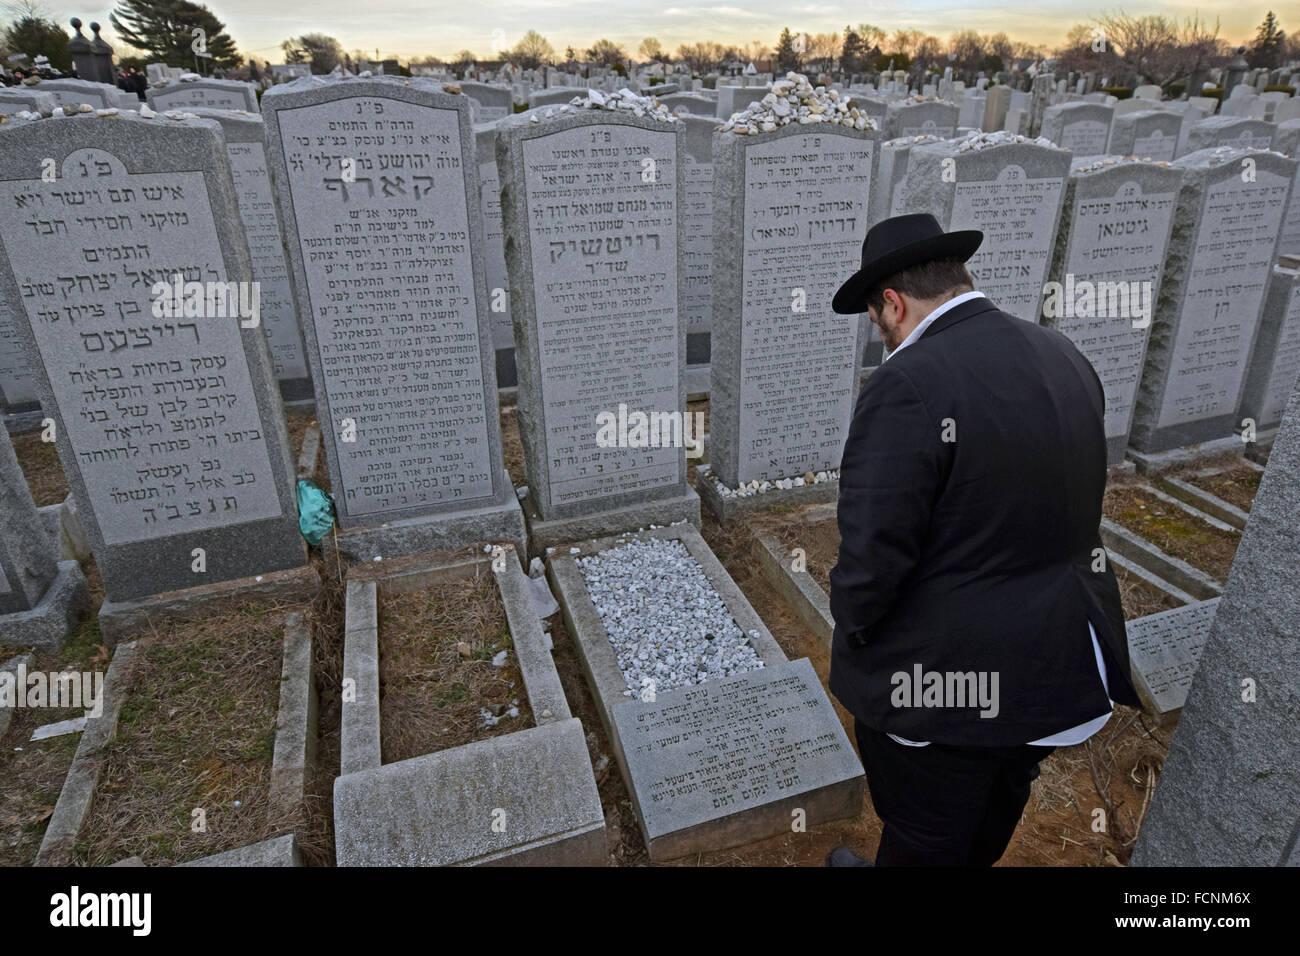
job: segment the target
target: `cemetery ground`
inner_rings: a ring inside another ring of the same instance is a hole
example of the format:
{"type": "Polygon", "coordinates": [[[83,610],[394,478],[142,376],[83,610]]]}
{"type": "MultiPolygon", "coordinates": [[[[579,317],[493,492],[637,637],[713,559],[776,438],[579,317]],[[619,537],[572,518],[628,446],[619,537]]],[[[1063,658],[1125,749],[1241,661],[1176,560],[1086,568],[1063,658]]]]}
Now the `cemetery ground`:
{"type": "MultiPolygon", "coordinates": [[[[72,862],[99,866],[138,855],[146,865],[170,865],[294,832],[307,865],[334,864],[332,789],[339,771],[345,604],[342,570],[313,553],[322,586],[307,612],[319,702],[317,754],[297,813],[276,812],[267,799],[286,609],[233,605],[217,615],[156,628],[139,638],[115,742],[108,748],[90,809],[72,852],[72,862]],[[206,814],[206,832],[190,828],[196,807],[206,814]]],[[[490,574],[478,573],[378,599],[383,763],[446,749],[534,725],[499,598],[490,574]]],[[[1127,863],[1179,716],[1177,711],[1159,717],[1120,705],[1106,728],[1085,745],[1058,749],[1044,761],[1022,821],[1000,865],[1113,866],[1127,863]],[[1106,810],[1107,832],[1093,832],[1097,807],[1106,810]]],[[[823,685],[829,676],[829,648],[764,574],[755,552],[764,537],[786,555],[803,548],[809,574],[824,590],[839,547],[833,504],[752,512],[722,525],[706,511],[701,533],[790,659],[808,657],[823,685]]],[[[1151,478],[1114,472],[1104,502],[1104,516],[1222,583],[1240,533],[1170,495],[1183,481],[1247,513],[1261,472],[1238,456],[1151,478]]],[[[75,714],[25,709],[17,714],[0,747],[0,866],[31,864],[78,746],[76,733],[29,744],[34,727],[75,714]]],[[[650,865],[636,815],[562,613],[547,619],[555,666],[573,714],[582,721],[604,813],[610,865],[650,865]]],[[[818,866],[836,844],[869,851],[879,839],[879,822],[866,805],[858,816],[732,848],[671,860],[668,866],[818,866]]],[[[16,436],[15,448],[39,504],[56,504],[68,493],[59,463],[35,434],[16,436]]],[[[110,661],[91,610],[60,655],[37,655],[35,668],[103,670],[110,661]]],[[[1128,620],[1182,605],[1182,601],[1127,568],[1116,567],[1128,620]]],[[[501,418],[505,466],[517,487],[525,483],[515,407],[503,404],[501,418]]],[[[353,580],[395,575],[428,556],[399,558],[351,570],[353,580]]],[[[298,454],[316,419],[292,407],[288,413],[292,449],[298,454]]],[[[84,562],[96,609],[104,594],[91,558],[84,562]]],[[[481,558],[473,547],[439,555],[444,562],[481,558]]],[[[835,702],[843,729],[852,738],[852,717],[835,702]]],[[[312,476],[321,484],[326,474],[321,451],[312,476]]],[[[690,403],[690,411],[709,413],[705,400],[690,403]]]]}

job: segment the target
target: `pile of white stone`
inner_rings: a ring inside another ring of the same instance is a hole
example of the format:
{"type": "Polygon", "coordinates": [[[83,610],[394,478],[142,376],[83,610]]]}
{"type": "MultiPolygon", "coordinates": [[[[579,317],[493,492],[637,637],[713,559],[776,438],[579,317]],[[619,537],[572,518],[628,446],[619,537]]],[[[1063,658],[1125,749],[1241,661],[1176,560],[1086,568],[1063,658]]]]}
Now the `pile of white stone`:
{"type": "Polygon", "coordinates": [[[928,133],[899,137],[888,141],[883,144],[884,146],[895,147],[902,145],[921,145],[943,140],[946,138],[938,135],[928,133]]]}
{"type": "MultiPolygon", "coordinates": [[[[567,105],[579,109],[597,109],[628,112],[637,117],[647,117],[664,122],[678,122],[676,116],[665,106],[659,103],[655,98],[638,94],[625,87],[615,92],[605,92],[595,89],[588,90],[586,97],[576,96],[567,105]]],[[[561,107],[561,111],[567,112],[566,107],[561,107]]]]}
{"type": "Polygon", "coordinates": [[[771,91],[759,101],[734,114],[717,129],[741,135],[755,135],[794,123],[804,124],[827,123],[863,130],[877,128],[875,121],[866,113],[851,105],[850,97],[841,95],[839,91],[821,86],[814,87],[805,75],[791,72],[783,79],[773,83],[771,91]]]}
{"type": "Polygon", "coordinates": [[[773,480],[752,480],[733,489],[724,484],[711,470],[708,464],[697,466],[697,473],[700,477],[714,481],[717,494],[723,498],[745,498],[775,490],[789,490],[838,480],[839,475],[838,470],[807,472],[800,476],[794,476],[773,480]]]}
{"type": "Polygon", "coordinates": [[[1015,143],[1025,143],[1059,149],[1057,145],[1045,137],[1029,137],[1004,131],[994,132],[975,132],[967,135],[959,144],[959,151],[980,150],[991,147],[1015,143]]]}
{"type": "Polygon", "coordinates": [[[624,696],[648,699],[647,690],[656,693],[762,668],[764,664],[699,565],[680,540],[641,537],[590,556],[576,559],[590,596],[606,630],[628,688],[624,696]]]}

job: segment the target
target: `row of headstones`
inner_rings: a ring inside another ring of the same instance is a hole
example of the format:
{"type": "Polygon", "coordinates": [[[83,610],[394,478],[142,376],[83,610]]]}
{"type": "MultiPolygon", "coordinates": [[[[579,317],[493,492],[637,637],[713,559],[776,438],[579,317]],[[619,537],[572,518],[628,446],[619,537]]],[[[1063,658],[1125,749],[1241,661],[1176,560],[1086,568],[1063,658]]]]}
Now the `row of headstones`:
{"type": "Polygon", "coordinates": [[[1068,308],[1053,319],[1088,352],[1107,386],[1111,446],[1153,452],[1232,434],[1244,389],[1261,430],[1274,422],[1293,367],[1294,273],[1278,272],[1267,322],[1261,326],[1282,213],[1297,164],[1275,153],[1201,152],[1170,167],[1138,162],[1070,168],[1070,153],[1033,143],[945,141],[881,144],[878,131],[792,124],[754,137],[602,109],[532,112],[476,134],[466,100],[419,81],[309,79],[268,92],[264,157],[257,116],[218,113],[225,139],[205,120],[91,116],[6,123],[16,160],[4,240],[18,331],[90,537],[112,600],[185,586],[195,538],[211,535],[224,560],[208,559],[208,581],[302,559],[267,337],[229,320],[157,323],[152,287],[179,272],[192,281],[259,276],[258,247],[275,261],[274,201],[289,252],[279,293],[301,325],[342,530],[353,532],[356,553],[524,537],[519,510],[501,463],[493,347],[511,339],[519,351],[519,403],[533,537],[562,536],[595,513],[656,501],[678,518],[691,509],[682,447],[599,447],[592,425],[600,411],[681,412],[690,318],[707,316],[714,335],[712,469],[726,487],[835,469],[859,379],[867,324],[833,316],[827,304],[886,193],[900,210],[931,210],[947,228],[984,228],[989,239],[971,265],[981,288],[1006,310],[1036,321],[1049,276],[1057,276],[1068,301],[1082,282],[1142,282],[1152,335],[1124,315],[1091,321],[1068,308]],[[501,173],[502,257],[508,279],[494,285],[481,212],[490,146],[501,173]],[[202,147],[204,174],[174,172],[160,143],[183,132],[202,147]],[[241,546],[240,525],[266,521],[278,546],[241,546]],[[493,339],[490,316],[508,287],[512,337],[493,339]],[[258,196],[229,173],[246,161],[264,188],[258,196]],[[206,185],[212,213],[177,197],[206,185]],[[234,205],[220,207],[214,181],[230,186],[234,205]],[[39,178],[46,157],[60,172],[53,183],[39,178]],[[137,159],[128,164],[107,145],[117,141],[137,159]]]}
{"type": "MultiPolygon", "coordinates": [[[[0,295],[21,305],[18,329],[111,602],[191,585],[195,549],[205,550],[209,582],[302,565],[285,429],[265,334],[230,317],[158,314],[154,284],[171,278],[248,283],[254,275],[230,161],[212,120],[89,115],[0,125],[9,178],[0,181],[0,295]]],[[[265,97],[267,154],[290,260],[343,534],[382,527],[418,546],[518,538],[518,507],[501,463],[477,179],[479,158],[466,100],[417,81],[311,80],[276,88],[265,97]]],[[[517,117],[495,136],[515,343],[520,352],[520,410],[533,533],[550,521],[591,534],[690,517],[683,448],[598,443],[592,422],[617,408],[673,412],[683,407],[686,124],[598,109],[517,117]]],[[[1153,280],[1166,260],[1150,351],[1169,360],[1149,394],[1148,438],[1192,441],[1234,409],[1243,356],[1253,340],[1295,162],[1274,154],[1233,150],[1199,152],[1170,168],[1140,162],[1070,169],[1069,153],[1028,142],[914,144],[905,179],[905,205],[920,202],[950,228],[986,228],[989,247],[971,264],[983,287],[1012,312],[1023,306],[1022,280],[1036,302],[1053,253],[1058,211],[1064,206],[1064,261],[1091,275],[1106,259],[1148,257],[1136,276],[1153,280]]],[[[863,238],[882,152],[876,130],[791,124],[756,136],[713,136],[715,267],[714,467],[721,473],[791,474],[836,461],[856,389],[863,322],[832,315],[826,304],[863,238]]],[[[31,503],[3,498],[2,589],[41,603],[30,582],[52,573],[27,547],[35,531],[10,535],[11,516],[31,503]]],[[[22,487],[11,461],[4,487],[22,487]]]]}

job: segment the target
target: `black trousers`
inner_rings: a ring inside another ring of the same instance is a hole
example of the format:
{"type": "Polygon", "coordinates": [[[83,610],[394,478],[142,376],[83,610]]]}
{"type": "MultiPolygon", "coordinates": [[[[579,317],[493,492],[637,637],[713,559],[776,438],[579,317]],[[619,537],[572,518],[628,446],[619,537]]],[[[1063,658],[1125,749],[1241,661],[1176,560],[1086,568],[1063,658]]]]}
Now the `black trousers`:
{"type": "Polygon", "coordinates": [[[924,747],[904,746],[855,719],[855,732],[874,808],[884,825],[875,861],[876,866],[992,866],[1004,853],[1029,797],[1031,781],[1038,776],[1038,764],[1055,748],[1023,745],[1014,747],[956,747],[934,743],[924,747]]]}

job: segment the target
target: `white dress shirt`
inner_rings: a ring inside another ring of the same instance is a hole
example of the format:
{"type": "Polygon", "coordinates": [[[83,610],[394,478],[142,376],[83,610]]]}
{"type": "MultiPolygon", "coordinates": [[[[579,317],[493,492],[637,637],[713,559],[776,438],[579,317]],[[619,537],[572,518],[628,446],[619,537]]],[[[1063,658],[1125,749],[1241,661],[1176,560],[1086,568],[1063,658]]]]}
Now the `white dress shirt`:
{"type": "MultiPolygon", "coordinates": [[[[1113,708],[1113,700],[1107,712],[1080,725],[1028,743],[1039,746],[1067,746],[1082,743],[1103,728],[1111,715],[1113,708]]],[[[929,314],[914,328],[897,348],[885,354],[883,361],[887,361],[901,350],[915,343],[938,318],[961,303],[985,296],[980,291],[971,291],[947,300],[929,314]]],[[[1097,636],[1092,623],[1087,621],[1099,675],[1109,698],[1107,672],[1097,636]]],[[[901,745],[920,747],[929,746],[929,741],[912,741],[893,734],[887,735],[901,745]]]]}

